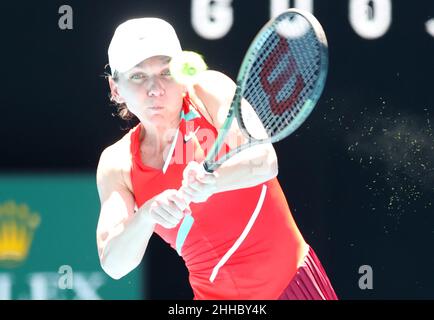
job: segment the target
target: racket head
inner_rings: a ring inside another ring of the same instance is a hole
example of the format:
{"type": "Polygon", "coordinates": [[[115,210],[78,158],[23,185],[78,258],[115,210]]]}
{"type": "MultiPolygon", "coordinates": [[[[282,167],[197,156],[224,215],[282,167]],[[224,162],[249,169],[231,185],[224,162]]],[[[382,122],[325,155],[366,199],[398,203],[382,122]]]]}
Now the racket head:
{"type": "Polygon", "coordinates": [[[312,111],[320,97],[325,85],[328,68],[328,46],[325,33],[321,25],[315,17],[308,12],[297,9],[288,9],[270,21],[261,29],[252,42],[244,58],[237,77],[237,93],[234,98],[239,102],[234,105],[234,112],[241,130],[252,141],[264,143],[269,142],[274,143],[286,137],[292,133],[302,124],[312,111]],[[241,103],[244,98],[249,104],[241,103]]]}

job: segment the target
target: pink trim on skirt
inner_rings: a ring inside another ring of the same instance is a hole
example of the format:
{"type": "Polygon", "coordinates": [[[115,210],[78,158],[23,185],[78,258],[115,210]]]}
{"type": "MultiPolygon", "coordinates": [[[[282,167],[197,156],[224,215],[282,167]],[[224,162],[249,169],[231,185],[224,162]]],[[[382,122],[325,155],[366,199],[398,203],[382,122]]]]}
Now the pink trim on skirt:
{"type": "Polygon", "coordinates": [[[278,299],[281,300],[338,300],[333,288],[320,262],[313,249],[309,247],[309,250],[302,264],[299,268],[287,287],[278,299]]]}

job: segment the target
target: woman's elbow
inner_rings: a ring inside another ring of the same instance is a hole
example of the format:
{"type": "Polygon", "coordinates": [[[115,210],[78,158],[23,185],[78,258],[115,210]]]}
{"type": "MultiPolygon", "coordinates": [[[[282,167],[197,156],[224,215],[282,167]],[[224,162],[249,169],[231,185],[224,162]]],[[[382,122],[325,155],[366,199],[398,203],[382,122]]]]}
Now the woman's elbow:
{"type": "Polygon", "coordinates": [[[118,280],[125,276],[130,271],[125,270],[122,266],[117,263],[110,262],[110,259],[105,259],[108,257],[104,257],[106,258],[100,259],[100,263],[101,267],[106,274],[115,280],[118,280]]]}
{"type": "Polygon", "coordinates": [[[276,178],[279,173],[279,170],[277,166],[277,162],[275,166],[274,163],[271,169],[269,175],[270,173],[269,180],[276,178]]]}
{"type": "Polygon", "coordinates": [[[112,257],[110,254],[100,258],[100,263],[101,267],[106,274],[115,280],[118,280],[130,273],[133,270],[140,264],[140,261],[131,261],[129,262],[124,259],[120,259],[115,257],[112,257]]]}
{"type": "Polygon", "coordinates": [[[272,179],[276,177],[277,177],[278,173],[278,165],[277,158],[275,158],[274,162],[273,160],[270,166],[270,179],[272,179]]]}
{"type": "Polygon", "coordinates": [[[268,160],[268,171],[267,169],[268,180],[270,180],[278,176],[278,165],[277,158],[275,155],[274,157],[270,157],[272,158],[268,160]]]}
{"type": "Polygon", "coordinates": [[[272,145],[268,145],[266,149],[265,158],[264,174],[268,180],[275,178],[278,174],[278,162],[276,153],[272,145]]]}
{"type": "Polygon", "coordinates": [[[263,157],[262,156],[258,163],[257,161],[255,164],[253,173],[257,173],[255,175],[262,181],[267,181],[272,179],[276,177],[278,173],[278,167],[277,158],[273,149],[273,152],[266,152],[263,157]]]}

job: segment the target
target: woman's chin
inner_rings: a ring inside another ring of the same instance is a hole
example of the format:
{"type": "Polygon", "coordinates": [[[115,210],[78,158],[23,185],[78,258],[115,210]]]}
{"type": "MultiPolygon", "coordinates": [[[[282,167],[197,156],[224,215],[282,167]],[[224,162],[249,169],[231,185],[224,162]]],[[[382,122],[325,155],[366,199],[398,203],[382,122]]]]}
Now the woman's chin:
{"type": "Polygon", "coordinates": [[[166,118],[164,114],[163,113],[159,113],[155,112],[157,113],[153,113],[147,116],[148,120],[154,124],[164,124],[166,122],[166,118]]]}

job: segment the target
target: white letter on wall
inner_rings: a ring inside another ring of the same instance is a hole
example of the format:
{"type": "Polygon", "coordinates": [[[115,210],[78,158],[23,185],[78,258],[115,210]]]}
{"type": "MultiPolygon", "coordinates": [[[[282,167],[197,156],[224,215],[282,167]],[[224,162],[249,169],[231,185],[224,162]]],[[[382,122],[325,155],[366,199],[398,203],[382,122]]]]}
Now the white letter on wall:
{"type": "Polygon", "coordinates": [[[386,33],[390,26],[392,21],[392,7],[391,0],[350,0],[349,7],[349,19],[351,25],[357,34],[366,39],[374,39],[382,37],[386,33]]]}
{"type": "Polygon", "coordinates": [[[210,39],[210,40],[222,38],[229,32],[233,24],[233,9],[231,5],[232,0],[193,0],[191,9],[192,11],[192,25],[197,34],[206,39],[210,39]]]}
{"type": "Polygon", "coordinates": [[[428,33],[429,34],[433,37],[434,37],[434,18],[433,18],[429,20],[428,20],[425,25],[426,29],[426,30],[428,33]]]}

